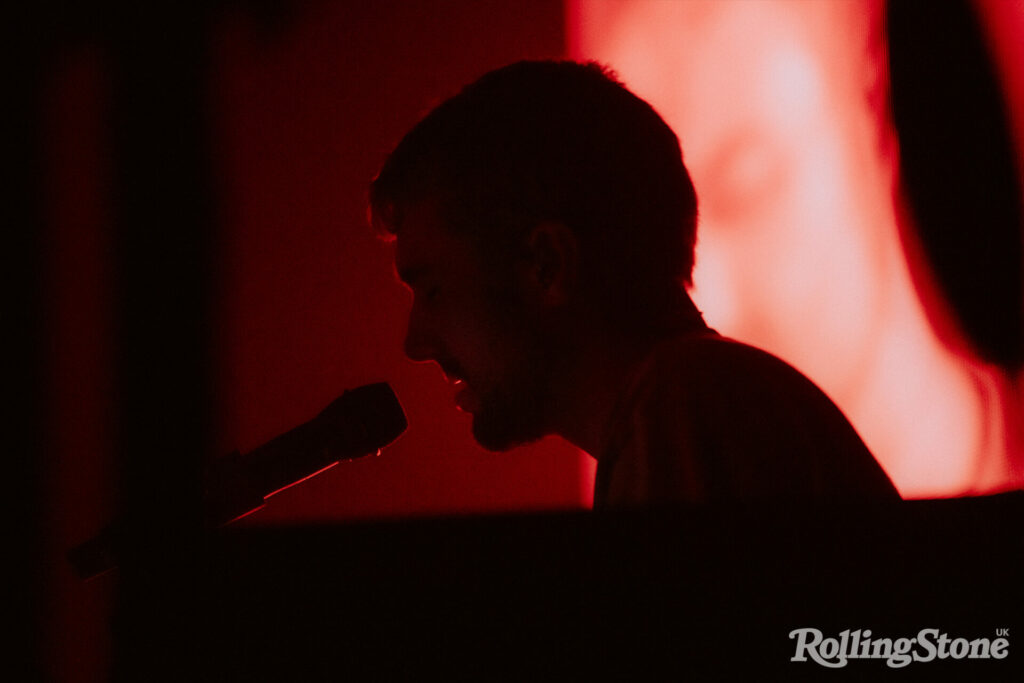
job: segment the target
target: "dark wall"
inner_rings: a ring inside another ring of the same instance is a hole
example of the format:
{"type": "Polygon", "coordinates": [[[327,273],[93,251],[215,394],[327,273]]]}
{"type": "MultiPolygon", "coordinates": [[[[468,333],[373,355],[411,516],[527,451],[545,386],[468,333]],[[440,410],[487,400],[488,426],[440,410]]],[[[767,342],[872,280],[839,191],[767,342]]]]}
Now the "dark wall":
{"type": "Polygon", "coordinates": [[[378,380],[391,381],[408,414],[411,428],[384,456],[347,464],[278,496],[246,523],[328,520],[581,505],[578,454],[554,441],[500,456],[485,454],[472,442],[466,417],[457,413],[438,370],[408,363],[400,353],[408,300],[392,274],[389,249],[365,224],[365,188],[389,149],[429,105],[490,68],[526,57],[559,57],[564,49],[563,9],[558,2],[228,2],[157,10],[127,9],[113,3],[43,3],[25,12],[27,79],[20,91],[31,172],[23,197],[36,225],[25,251],[37,277],[26,286],[36,399],[26,394],[26,429],[36,435],[30,454],[31,530],[44,540],[29,549],[40,568],[30,581],[32,664],[45,681],[103,681],[110,664],[111,630],[130,639],[137,606],[117,604],[117,594],[146,592],[145,577],[121,571],[83,584],[72,575],[62,554],[120,514],[139,521],[134,532],[158,541],[169,558],[197,522],[198,472],[202,459],[253,447],[313,416],[345,389],[378,380]]]}
{"type": "Polygon", "coordinates": [[[577,456],[563,447],[547,445],[517,455],[484,454],[470,439],[468,417],[454,410],[451,392],[434,366],[416,366],[403,359],[400,348],[410,299],[393,276],[390,249],[365,225],[366,188],[393,144],[427,109],[485,71],[521,58],[561,56],[564,33],[561,2],[465,2],[441,3],[308,3],[281,22],[242,9],[228,13],[218,27],[212,62],[211,94],[222,234],[218,274],[222,308],[216,313],[219,451],[249,448],[312,416],[343,389],[378,380],[392,382],[411,420],[408,432],[380,458],[349,463],[274,499],[254,520],[366,516],[578,505],[577,456]]]}

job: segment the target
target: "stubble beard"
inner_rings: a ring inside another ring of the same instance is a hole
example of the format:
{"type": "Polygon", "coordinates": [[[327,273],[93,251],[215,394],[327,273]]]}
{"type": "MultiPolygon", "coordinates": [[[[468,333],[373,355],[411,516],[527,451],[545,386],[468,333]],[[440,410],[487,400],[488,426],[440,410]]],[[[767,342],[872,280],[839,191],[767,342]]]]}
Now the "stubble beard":
{"type": "Polygon", "coordinates": [[[552,433],[551,426],[552,409],[555,402],[552,392],[552,379],[557,363],[557,355],[551,345],[543,343],[539,335],[532,335],[530,339],[524,340],[522,357],[510,367],[502,381],[480,397],[480,409],[473,417],[472,432],[477,442],[488,451],[499,452],[536,441],[552,433]]]}

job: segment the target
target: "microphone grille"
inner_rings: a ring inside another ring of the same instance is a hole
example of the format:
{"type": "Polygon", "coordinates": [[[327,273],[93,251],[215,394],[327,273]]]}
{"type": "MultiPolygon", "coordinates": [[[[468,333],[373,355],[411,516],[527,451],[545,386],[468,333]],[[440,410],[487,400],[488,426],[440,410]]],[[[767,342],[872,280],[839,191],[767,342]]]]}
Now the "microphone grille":
{"type": "Polygon", "coordinates": [[[356,450],[367,453],[380,449],[397,439],[407,428],[407,420],[399,400],[388,383],[380,382],[345,391],[341,396],[326,407],[317,418],[317,422],[330,434],[337,434],[340,442],[344,443],[346,450],[355,446],[356,450]],[[352,434],[354,426],[358,433],[352,434]]]}

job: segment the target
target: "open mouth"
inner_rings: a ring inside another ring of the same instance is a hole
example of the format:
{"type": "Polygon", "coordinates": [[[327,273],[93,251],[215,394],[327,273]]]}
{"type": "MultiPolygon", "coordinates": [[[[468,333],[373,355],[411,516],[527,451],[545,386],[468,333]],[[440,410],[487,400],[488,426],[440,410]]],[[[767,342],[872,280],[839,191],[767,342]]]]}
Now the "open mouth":
{"type": "Polygon", "coordinates": [[[464,412],[473,412],[473,407],[472,390],[465,380],[459,377],[449,377],[449,382],[455,392],[454,400],[457,407],[464,412]]]}
{"type": "Polygon", "coordinates": [[[456,393],[454,399],[457,407],[464,412],[473,412],[474,401],[471,389],[465,379],[453,368],[445,364],[441,364],[441,368],[446,380],[456,393]]]}
{"type": "Polygon", "coordinates": [[[458,408],[464,412],[473,413],[473,404],[471,388],[460,380],[454,384],[457,391],[455,398],[455,403],[458,408]]]}

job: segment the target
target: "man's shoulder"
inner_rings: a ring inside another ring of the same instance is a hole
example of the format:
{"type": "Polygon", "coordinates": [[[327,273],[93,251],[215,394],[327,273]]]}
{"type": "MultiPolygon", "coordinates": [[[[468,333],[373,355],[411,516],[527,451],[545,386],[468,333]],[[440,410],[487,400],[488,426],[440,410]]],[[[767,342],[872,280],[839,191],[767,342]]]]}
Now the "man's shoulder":
{"type": "Polygon", "coordinates": [[[710,331],[664,339],[647,357],[622,405],[607,461],[600,464],[598,492],[602,501],[652,502],[657,500],[722,501],[786,498],[800,500],[867,497],[898,497],[893,486],[841,411],[811,380],[775,355],[710,331]]]}
{"type": "Polygon", "coordinates": [[[811,380],[787,362],[764,350],[719,334],[712,329],[698,333],[677,335],[663,340],[656,345],[640,370],[638,384],[645,384],[651,387],[659,385],[668,390],[675,388],[690,396],[703,392],[732,394],[738,392],[758,394],[774,392],[805,394],[816,396],[823,393],[811,380]]]}
{"type": "Polygon", "coordinates": [[[740,443],[744,434],[751,441],[771,439],[777,442],[804,441],[810,435],[863,445],[844,413],[827,393],[812,380],[786,361],[766,351],[710,331],[666,339],[653,350],[634,382],[631,401],[635,416],[692,423],[693,428],[709,438],[724,436],[740,443]]]}
{"type": "Polygon", "coordinates": [[[816,431],[826,425],[847,426],[841,412],[817,385],[786,362],[765,351],[709,330],[677,335],[660,341],[650,352],[625,390],[614,421],[620,441],[626,440],[624,434],[655,433],[664,445],[681,440],[706,446],[710,443],[760,441],[781,431],[788,433],[816,431]]]}

